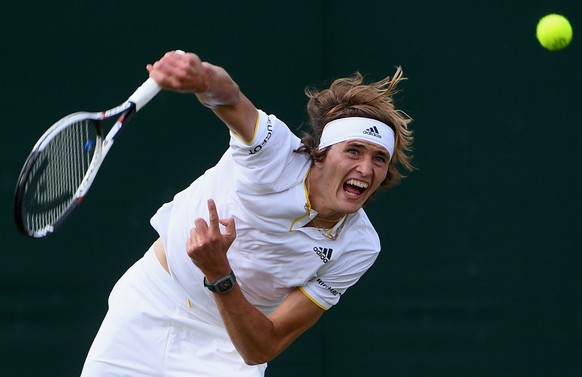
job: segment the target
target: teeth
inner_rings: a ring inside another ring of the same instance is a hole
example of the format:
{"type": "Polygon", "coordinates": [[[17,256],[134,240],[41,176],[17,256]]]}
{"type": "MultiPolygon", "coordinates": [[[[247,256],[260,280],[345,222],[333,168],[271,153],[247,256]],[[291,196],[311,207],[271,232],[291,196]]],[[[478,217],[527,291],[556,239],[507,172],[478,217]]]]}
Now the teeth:
{"type": "Polygon", "coordinates": [[[357,179],[351,179],[347,181],[347,184],[355,186],[363,189],[367,189],[368,187],[368,183],[356,180],[357,179]]]}

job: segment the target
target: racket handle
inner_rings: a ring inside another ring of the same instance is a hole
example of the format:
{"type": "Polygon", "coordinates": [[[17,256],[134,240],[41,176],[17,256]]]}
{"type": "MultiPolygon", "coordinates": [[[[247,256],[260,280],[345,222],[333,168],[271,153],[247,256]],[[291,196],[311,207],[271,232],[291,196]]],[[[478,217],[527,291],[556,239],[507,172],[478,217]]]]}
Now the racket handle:
{"type": "Polygon", "coordinates": [[[149,78],[129,97],[128,101],[135,103],[136,107],[136,111],[138,111],[150,101],[161,89],[157,82],[151,78],[149,78]]]}

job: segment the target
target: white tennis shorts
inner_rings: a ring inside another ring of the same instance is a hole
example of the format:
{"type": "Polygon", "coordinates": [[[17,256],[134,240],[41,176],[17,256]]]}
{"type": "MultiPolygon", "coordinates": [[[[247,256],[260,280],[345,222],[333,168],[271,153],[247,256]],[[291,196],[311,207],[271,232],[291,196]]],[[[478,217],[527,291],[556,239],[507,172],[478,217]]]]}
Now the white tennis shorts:
{"type": "Polygon", "coordinates": [[[265,375],[266,364],[255,366],[246,365],[230,340],[224,327],[217,325],[215,321],[205,321],[202,315],[195,313],[188,305],[187,297],[181,288],[164,269],[157,259],[153,247],[122,276],[113,289],[109,298],[109,309],[88,354],[81,376],[88,377],[157,376],[174,377],[222,377],[226,376],[257,377],[265,375]]]}

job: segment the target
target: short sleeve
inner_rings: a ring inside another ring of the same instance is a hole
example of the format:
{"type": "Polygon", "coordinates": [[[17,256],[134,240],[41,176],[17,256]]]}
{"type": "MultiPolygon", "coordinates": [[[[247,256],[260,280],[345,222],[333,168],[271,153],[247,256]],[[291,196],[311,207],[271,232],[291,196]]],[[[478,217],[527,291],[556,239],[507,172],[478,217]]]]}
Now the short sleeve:
{"type": "Polygon", "coordinates": [[[241,192],[254,195],[269,192],[275,192],[283,188],[287,188],[298,180],[301,171],[297,171],[296,177],[288,174],[296,170],[292,168],[296,163],[299,167],[305,164],[305,157],[293,152],[301,145],[300,139],[290,130],[286,124],[273,115],[268,115],[260,110],[253,140],[247,144],[237,135],[231,132],[230,145],[233,160],[236,164],[235,171],[237,187],[241,192]]]}
{"type": "Polygon", "coordinates": [[[352,286],[357,283],[364,274],[374,263],[378,255],[378,251],[367,250],[353,250],[348,253],[343,255],[340,259],[333,261],[329,267],[324,269],[319,275],[310,279],[306,285],[300,288],[307,297],[322,309],[327,310],[339,302],[342,295],[352,286]]]}

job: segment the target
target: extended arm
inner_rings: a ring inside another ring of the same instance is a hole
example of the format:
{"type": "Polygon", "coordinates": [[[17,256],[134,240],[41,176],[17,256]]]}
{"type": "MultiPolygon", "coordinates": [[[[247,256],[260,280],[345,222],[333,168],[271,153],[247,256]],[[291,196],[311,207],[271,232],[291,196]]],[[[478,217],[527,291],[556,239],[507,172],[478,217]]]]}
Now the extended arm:
{"type": "Polygon", "coordinates": [[[164,89],[195,94],[200,102],[211,109],[230,129],[246,141],[251,141],[253,137],[258,114],[257,110],[247,97],[241,92],[238,86],[226,71],[222,68],[200,60],[196,54],[186,53],[168,52],[158,61],[146,67],[151,77],[164,89]]]}
{"type": "Polygon", "coordinates": [[[215,294],[217,304],[229,335],[235,346],[247,364],[257,364],[270,361],[281,352],[299,336],[318,321],[324,311],[312,302],[298,289],[293,290],[270,316],[266,317],[248,302],[237,285],[233,290],[224,295],[215,294]]]}
{"type": "MultiPolygon", "coordinates": [[[[270,316],[265,316],[246,300],[239,286],[235,285],[234,289],[225,294],[215,294],[217,305],[230,337],[233,343],[247,364],[258,364],[270,361],[320,318],[325,311],[312,302],[298,289],[293,290],[270,316]]],[[[209,224],[202,219],[195,220],[195,226],[191,231],[187,246],[188,254],[205,275],[208,281],[213,282],[220,278],[229,274],[231,270],[227,257],[227,251],[236,236],[234,219],[219,219],[215,204],[211,199],[208,203],[209,215],[209,224]],[[225,226],[225,234],[220,233],[219,223],[225,226]]]]}

